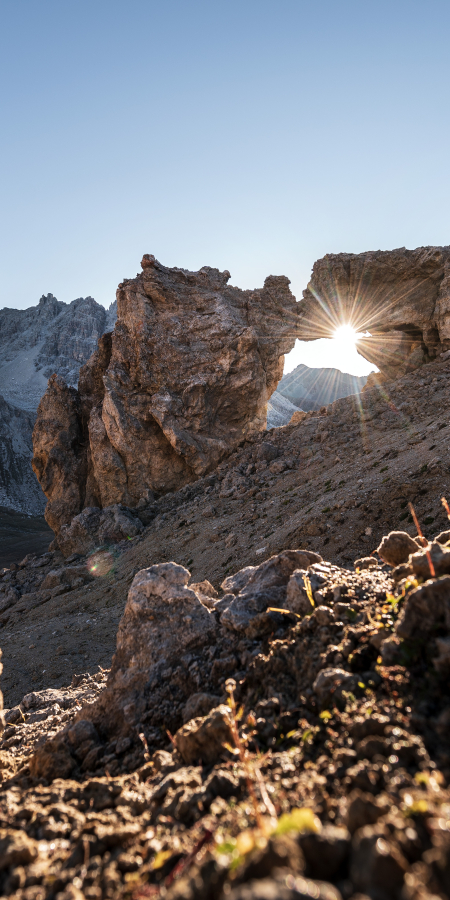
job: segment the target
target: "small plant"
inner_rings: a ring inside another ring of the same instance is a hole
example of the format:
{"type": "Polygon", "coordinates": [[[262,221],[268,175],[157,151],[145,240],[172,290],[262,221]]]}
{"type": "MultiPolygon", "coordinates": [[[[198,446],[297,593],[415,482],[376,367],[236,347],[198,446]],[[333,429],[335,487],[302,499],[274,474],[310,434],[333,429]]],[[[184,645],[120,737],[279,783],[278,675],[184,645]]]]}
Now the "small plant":
{"type": "Polygon", "coordinates": [[[413,506],[411,502],[407,503],[412,517],[419,536],[424,544],[426,545],[426,554],[430,572],[431,577],[435,578],[436,576],[434,565],[432,561],[430,552],[428,548],[428,543],[424,537],[417,517],[413,506]]]}
{"type": "MultiPolygon", "coordinates": [[[[231,678],[226,681],[225,686],[228,697],[228,703],[231,713],[231,728],[234,746],[224,745],[233,755],[239,758],[244,771],[248,793],[252,803],[255,817],[258,827],[262,832],[265,828],[265,824],[260,812],[255,790],[255,781],[258,785],[262,801],[273,825],[277,822],[276,810],[269,796],[259,767],[257,758],[248,751],[248,742],[256,732],[252,731],[243,737],[239,733],[238,723],[243,716],[243,707],[237,709],[234,697],[236,682],[231,678]]],[[[252,729],[257,722],[251,714],[247,719],[247,723],[252,729]]]]}
{"type": "Polygon", "coordinates": [[[380,473],[381,472],[387,471],[389,467],[387,465],[383,467],[380,469],[380,473]]]}

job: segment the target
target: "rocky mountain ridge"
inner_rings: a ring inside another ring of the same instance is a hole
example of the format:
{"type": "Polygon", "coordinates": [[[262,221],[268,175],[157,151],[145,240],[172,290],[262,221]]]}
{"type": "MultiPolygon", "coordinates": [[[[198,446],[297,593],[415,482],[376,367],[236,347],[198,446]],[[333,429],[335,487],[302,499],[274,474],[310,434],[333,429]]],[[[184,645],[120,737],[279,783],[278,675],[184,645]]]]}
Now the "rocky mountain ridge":
{"type": "Polygon", "coordinates": [[[440,359],[392,383],[388,389],[369,388],[359,398],[340,399],[324,410],[308,412],[301,422],[247,439],[214,472],[133,512],[142,521],[139,532],[91,553],[75,552],[66,560],[55,550],[4,571],[0,639],[4,652],[7,723],[1,746],[1,892],[16,899],[165,897],[169,900],[357,900],[421,900],[428,896],[448,899],[450,778],[448,680],[450,532],[440,497],[450,492],[447,423],[441,418],[448,396],[449,362],[440,359]],[[436,538],[424,547],[409,516],[407,501],[412,499],[425,533],[436,538]],[[436,568],[431,576],[427,552],[436,568]]]}
{"type": "MultiPolygon", "coordinates": [[[[118,503],[83,509],[58,530],[59,548],[28,557],[0,572],[0,643],[4,649],[5,728],[0,745],[0,893],[16,900],[319,900],[447,900],[450,896],[450,709],[448,693],[450,666],[450,528],[443,498],[450,495],[450,447],[446,417],[450,361],[444,348],[433,361],[420,360],[420,371],[412,370],[409,355],[402,375],[316,410],[295,413],[289,425],[267,431],[249,428],[210,473],[206,470],[177,490],[143,495],[134,507],[118,503]]],[[[68,395],[66,433],[87,401],[98,396],[112,340],[105,336],[83,376],[90,389],[77,393],[61,381],[60,396],[68,395]]],[[[150,305],[166,300],[150,278],[150,305]]],[[[133,357],[120,385],[133,385],[133,357]]],[[[62,447],[55,419],[55,446],[62,447]]]]}
{"type": "Polygon", "coordinates": [[[298,408],[305,411],[314,410],[319,410],[322,406],[326,406],[338,399],[360,393],[367,381],[367,376],[354,376],[334,368],[315,368],[300,364],[294,370],[284,375],[278,386],[277,391],[298,408]]]}
{"type": "Polygon", "coordinates": [[[116,315],[116,305],[115,301],[107,310],[91,297],[77,299],[68,304],[57,300],[51,293],[41,297],[38,305],[22,310],[7,308],[0,310],[0,393],[7,402],[21,409],[35,412],[47,386],[47,379],[55,372],[63,377],[69,385],[77,385],[80,366],[84,364],[96,349],[98,339],[104,332],[113,329],[116,315]]]}

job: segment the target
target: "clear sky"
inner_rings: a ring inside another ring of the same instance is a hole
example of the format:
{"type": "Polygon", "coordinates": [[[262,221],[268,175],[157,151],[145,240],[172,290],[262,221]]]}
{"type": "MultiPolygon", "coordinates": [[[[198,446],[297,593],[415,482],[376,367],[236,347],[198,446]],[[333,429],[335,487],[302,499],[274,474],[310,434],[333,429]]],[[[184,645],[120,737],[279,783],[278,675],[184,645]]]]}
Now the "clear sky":
{"type": "MultiPolygon", "coordinates": [[[[450,57],[450,2],[444,0],[150,0],[0,0],[0,211],[0,306],[33,306],[47,291],[66,301],[89,294],[109,306],[119,280],[136,275],[143,252],[154,253],[164,264],[196,269],[205,264],[231,270],[233,283],[243,287],[259,287],[267,274],[287,274],[298,299],[308,281],[313,261],[327,253],[450,243],[449,117],[450,57]]],[[[330,365],[330,351],[309,345],[307,359],[301,346],[289,364],[330,365]]],[[[347,353],[341,353],[342,368],[359,374],[347,353]]]]}

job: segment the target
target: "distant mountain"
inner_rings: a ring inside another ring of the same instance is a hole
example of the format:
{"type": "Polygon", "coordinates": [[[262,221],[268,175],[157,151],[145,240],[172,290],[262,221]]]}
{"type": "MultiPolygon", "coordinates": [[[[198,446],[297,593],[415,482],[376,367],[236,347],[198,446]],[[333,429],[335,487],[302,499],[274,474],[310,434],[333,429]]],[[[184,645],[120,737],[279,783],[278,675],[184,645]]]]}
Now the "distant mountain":
{"type": "MultiPolygon", "coordinates": [[[[116,301],[107,310],[91,297],[77,299],[68,304],[58,300],[51,294],[41,297],[38,305],[24,310],[5,308],[0,311],[0,506],[30,515],[41,516],[44,510],[46,499],[31,468],[32,444],[32,432],[39,402],[46,389],[48,377],[55,372],[63,377],[69,385],[77,386],[80,367],[86,362],[97,347],[98,338],[106,331],[113,329],[116,317],[116,301]]],[[[48,530],[44,522],[43,529],[48,530]]]]}
{"type": "Polygon", "coordinates": [[[98,339],[104,332],[113,328],[116,317],[116,301],[107,310],[91,297],[77,299],[68,304],[57,300],[51,293],[41,297],[38,305],[24,310],[5,308],[0,311],[0,393],[5,400],[21,409],[36,411],[41,397],[46,390],[48,377],[55,372],[63,376],[68,384],[76,386],[79,370],[96,348],[98,339]]]}
{"type": "Polygon", "coordinates": [[[295,405],[277,390],[272,395],[268,403],[267,420],[267,428],[279,427],[288,424],[294,412],[298,411],[298,407],[295,405]]]}
{"type": "Polygon", "coordinates": [[[367,380],[367,376],[356,377],[334,368],[312,368],[301,364],[282,378],[277,388],[277,392],[282,395],[296,406],[306,411],[318,409],[338,399],[354,394],[360,393],[367,380]]]}

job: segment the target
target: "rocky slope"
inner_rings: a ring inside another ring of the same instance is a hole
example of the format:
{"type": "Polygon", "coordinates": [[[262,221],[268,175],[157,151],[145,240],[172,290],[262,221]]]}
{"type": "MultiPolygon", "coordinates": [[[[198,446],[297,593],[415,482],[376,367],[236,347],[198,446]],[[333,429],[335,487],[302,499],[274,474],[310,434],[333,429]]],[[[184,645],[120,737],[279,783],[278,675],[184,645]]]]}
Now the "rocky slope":
{"type": "Polygon", "coordinates": [[[0,569],[13,563],[17,563],[28,554],[41,554],[46,551],[53,537],[53,534],[46,523],[44,517],[24,514],[0,505],[0,569]]]}
{"type": "Polygon", "coordinates": [[[367,381],[366,375],[359,377],[344,373],[334,368],[313,368],[300,364],[291,372],[283,376],[276,390],[297,407],[306,411],[317,410],[341,398],[360,393],[367,381]]]}
{"type": "Polygon", "coordinates": [[[0,891],[16,900],[151,897],[253,900],[308,898],[394,900],[448,899],[450,779],[448,682],[450,534],[440,497],[450,492],[446,407],[450,364],[440,359],[380,390],[372,386],[359,399],[340,399],[319,413],[310,411],[300,423],[249,438],[210,475],[132,511],[119,507],[96,512],[108,545],[87,555],[80,541],[96,540],[86,510],[66,533],[68,560],[54,550],[2,571],[0,635],[7,723],[0,749],[1,775],[0,891]],[[428,548],[436,574],[430,577],[429,561],[408,514],[407,499],[412,499],[426,534],[439,536],[428,548]],[[406,531],[403,537],[384,539],[393,526],[406,531]]]}
{"type": "Polygon", "coordinates": [[[379,251],[356,254],[329,254],[314,263],[310,284],[303,294],[300,329],[303,341],[330,336],[340,324],[351,324],[359,332],[370,332],[370,336],[359,341],[359,352],[378,367],[385,379],[390,380],[416,368],[450,348],[450,247],[425,247],[409,250],[402,248],[391,251],[379,251]]]}
{"type": "Polygon", "coordinates": [[[118,316],[112,338],[104,338],[88,364],[81,369],[78,392],[68,387],[61,378],[52,378],[40,404],[33,436],[33,468],[48,499],[45,518],[55,532],[84,508],[122,503],[133,507],[152,492],[164,493],[177,489],[214,469],[225,455],[242,440],[265,429],[268,401],[281,377],[285,353],[294,347],[297,306],[286,277],[269,276],[260,290],[244,291],[228,285],[229,273],[206,267],[196,272],[166,267],[147,254],[142,261],[143,273],[121,284],[117,292],[118,316]]]}
{"type": "MultiPolygon", "coordinates": [[[[119,504],[81,511],[59,532],[59,549],[32,556],[0,572],[0,643],[3,649],[6,725],[0,745],[0,894],[19,900],[91,900],[164,897],[170,900],[418,900],[450,898],[450,711],[448,688],[450,669],[450,526],[440,497],[450,495],[449,425],[446,419],[450,361],[440,357],[420,370],[302,415],[285,427],[246,435],[213,471],[159,498],[147,494],[132,508],[119,504]],[[428,541],[418,534],[407,503],[412,502],[428,541]]],[[[61,397],[67,392],[65,431],[74,435],[81,395],[60,384],[61,397]]],[[[95,397],[110,339],[104,338],[86,378],[95,397]]]]}
{"type": "Polygon", "coordinates": [[[381,392],[375,386],[361,395],[361,406],[352,397],[339,400],[326,409],[326,414],[308,413],[302,423],[263,433],[236,450],[217,470],[180,490],[128,512],[120,507],[79,515],[63,534],[66,563],[61,552],[56,550],[5,573],[2,582],[0,645],[3,649],[5,665],[3,683],[7,703],[17,702],[32,684],[37,690],[51,684],[62,685],[84,666],[93,672],[97,664],[108,666],[115,644],[115,635],[134,573],[145,566],[171,560],[188,567],[197,583],[209,579],[216,588],[230,572],[252,565],[287,547],[307,547],[343,567],[374,550],[394,522],[413,530],[407,503],[412,499],[425,529],[444,530],[447,521],[439,497],[450,496],[449,446],[448,425],[442,413],[448,401],[449,362],[437,361],[424,367],[420,375],[406,375],[381,392]]]}

